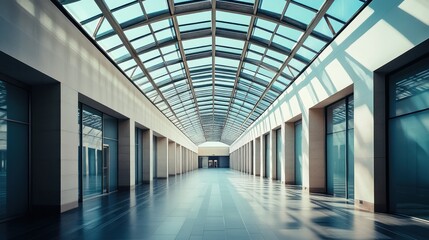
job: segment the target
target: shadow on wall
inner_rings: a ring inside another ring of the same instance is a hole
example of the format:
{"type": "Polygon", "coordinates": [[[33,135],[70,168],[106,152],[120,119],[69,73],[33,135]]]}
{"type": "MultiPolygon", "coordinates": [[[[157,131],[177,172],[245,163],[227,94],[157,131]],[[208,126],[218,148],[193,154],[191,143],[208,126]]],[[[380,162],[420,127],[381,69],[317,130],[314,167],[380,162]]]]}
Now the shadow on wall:
{"type": "MultiPolygon", "coordinates": [[[[378,29],[391,29],[390,33],[395,34],[404,42],[408,42],[409,47],[415,46],[424,40],[424,34],[418,34],[420,29],[428,29],[428,24],[424,22],[424,17],[419,16],[418,11],[411,11],[406,1],[395,0],[390,2],[374,1],[362,12],[368,15],[364,22],[358,26],[354,30],[347,38],[343,39],[342,33],[322,52],[323,57],[319,56],[310,66],[275,102],[272,106],[265,111],[233,144],[244,145],[245,136],[249,135],[254,138],[258,136],[263,132],[269,131],[277,126],[302,113],[303,122],[308,122],[307,108],[310,108],[323,101],[344,88],[354,83],[359,85],[359,90],[356,99],[372,94],[373,71],[379,67],[363,61],[355,43],[360,42],[365,48],[363,52],[373,54],[364,56],[376,65],[382,58],[397,56],[379,55],[379,51],[368,40],[378,39],[373,34],[384,34],[378,29]],[[277,112],[281,113],[275,119],[271,118],[277,112]],[[410,24],[414,27],[409,28],[410,24]]],[[[372,112],[373,106],[357,99],[355,109],[360,108],[372,112]]],[[[365,140],[357,131],[355,144],[365,145],[365,140]]],[[[349,26],[356,25],[353,21],[349,26]]],[[[233,147],[232,151],[238,148],[233,147]]],[[[379,41],[378,45],[383,45],[379,41]]]]}

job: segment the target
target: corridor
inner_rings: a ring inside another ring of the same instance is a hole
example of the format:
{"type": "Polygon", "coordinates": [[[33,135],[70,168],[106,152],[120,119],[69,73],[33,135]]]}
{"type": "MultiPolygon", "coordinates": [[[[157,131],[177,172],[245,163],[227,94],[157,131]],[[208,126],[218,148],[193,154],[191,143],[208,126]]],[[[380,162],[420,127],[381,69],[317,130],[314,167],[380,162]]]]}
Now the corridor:
{"type": "Polygon", "coordinates": [[[85,201],[82,206],[59,216],[23,218],[0,224],[0,239],[172,239],[303,239],[422,239],[429,236],[429,224],[391,215],[370,213],[353,210],[353,206],[340,199],[318,195],[304,195],[293,187],[247,175],[228,169],[201,169],[196,171],[163,180],[158,180],[151,184],[141,185],[131,192],[123,191],[85,201]]]}

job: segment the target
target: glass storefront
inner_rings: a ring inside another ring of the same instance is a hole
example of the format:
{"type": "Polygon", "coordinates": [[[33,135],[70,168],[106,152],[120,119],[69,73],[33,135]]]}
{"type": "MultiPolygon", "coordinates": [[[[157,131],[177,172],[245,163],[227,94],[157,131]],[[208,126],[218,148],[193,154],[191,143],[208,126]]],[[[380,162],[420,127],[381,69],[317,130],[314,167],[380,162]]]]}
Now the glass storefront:
{"type": "Polygon", "coordinates": [[[28,209],[29,199],[29,97],[27,91],[0,80],[0,221],[12,217],[21,215],[26,213],[28,209]]]}
{"type": "Polygon", "coordinates": [[[265,176],[263,177],[269,178],[271,175],[269,171],[270,171],[270,160],[269,156],[270,146],[270,138],[269,140],[270,134],[266,134],[264,137],[264,141],[265,153],[264,158],[265,172],[265,176]]]}
{"type": "Polygon", "coordinates": [[[80,136],[81,136],[80,145],[81,154],[79,154],[81,174],[80,179],[81,199],[82,199],[117,190],[118,154],[118,136],[117,119],[103,113],[92,108],[82,104],[79,108],[80,136]]]}
{"type": "Polygon", "coordinates": [[[353,117],[354,105],[353,96],[350,96],[327,107],[326,112],[327,133],[326,138],[327,164],[327,193],[338,197],[342,197],[352,199],[354,198],[354,147],[353,142],[354,134],[353,117]]]}
{"type": "Polygon", "coordinates": [[[429,220],[429,106],[429,57],[415,63],[389,76],[388,86],[389,90],[388,150],[389,190],[389,207],[391,212],[407,215],[429,220]]]}

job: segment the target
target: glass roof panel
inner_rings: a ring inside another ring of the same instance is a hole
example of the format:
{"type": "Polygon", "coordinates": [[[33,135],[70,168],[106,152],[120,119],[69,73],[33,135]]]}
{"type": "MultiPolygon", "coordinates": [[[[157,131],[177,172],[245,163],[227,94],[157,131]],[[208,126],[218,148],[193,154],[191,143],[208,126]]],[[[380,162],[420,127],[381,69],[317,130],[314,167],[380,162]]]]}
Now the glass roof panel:
{"type": "Polygon", "coordinates": [[[119,48],[118,48],[113,51],[111,51],[108,53],[110,57],[114,60],[116,60],[124,56],[129,56],[129,53],[127,49],[123,46],[119,48]]]}
{"type": "Polygon", "coordinates": [[[98,28],[97,36],[104,34],[106,34],[108,32],[112,32],[113,30],[113,29],[108,21],[104,18],[101,24],[99,30],[98,28]]]}
{"type": "Polygon", "coordinates": [[[151,33],[149,27],[146,25],[131,29],[123,32],[125,33],[125,34],[130,41],[136,39],[138,37],[140,37],[148,35],[151,33]]]}
{"type": "Polygon", "coordinates": [[[168,19],[166,20],[158,21],[151,23],[151,28],[152,26],[153,31],[156,31],[154,32],[164,29],[169,28],[173,26],[173,24],[171,20],[172,19],[168,19]]]}
{"type": "Polygon", "coordinates": [[[164,13],[169,11],[167,1],[165,0],[145,0],[144,2],[143,0],[143,5],[146,12],[149,16],[150,17],[164,13]]]}
{"type": "Polygon", "coordinates": [[[304,0],[294,0],[294,1],[310,7],[316,10],[319,10],[321,6],[322,6],[325,1],[326,0],[310,0],[312,1],[304,0]]]}
{"type": "Polygon", "coordinates": [[[369,0],[333,0],[331,7],[327,9],[320,9],[326,0],[260,0],[256,10],[256,15],[252,15],[255,0],[218,0],[214,9],[216,18],[215,32],[212,32],[212,1],[204,0],[175,0],[175,10],[170,12],[168,0],[107,0],[95,1],[91,0],[69,1],[57,0],[59,8],[63,7],[91,38],[100,46],[125,74],[147,97],[156,106],[182,131],[195,143],[203,142],[210,139],[231,143],[267,109],[270,105],[326,46],[348,22],[369,0]],[[308,27],[314,19],[318,20],[312,33],[308,27]],[[108,23],[110,18],[115,18],[114,27],[108,23]]]}
{"type": "Polygon", "coordinates": [[[114,35],[108,38],[103,39],[99,41],[98,40],[98,44],[106,51],[112,48],[117,46],[122,45],[122,41],[120,39],[117,35],[114,35]]]}
{"type": "Polygon", "coordinates": [[[315,16],[316,14],[316,12],[300,6],[292,2],[288,7],[286,11],[284,16],[287,17],[291,18],[307,25],[310,23],[315,16]]]}
{"type": "Polygon", "coordinates": [[[251,17],[246,15],[228,12],[222,11],[216,11],[216,21],[220,21],[231,22],[235,24],[239,24],[248,26],[250,23],[250,21],[251,17]]]}
{"type": "Polygon", "coordinates": [[[137,0],[126,0],[122,1],[114,0],[105,0],[106,3],[110,10],[115,9],[119,7],[125,6],[131,3],[132,4],[133,2],[137,2],[137,0]]]}
{"type": "Polygon", "coordinates": [[[285,6],[286,2],[285,0],[261,0],[260,7],[259,9],[263,12],[265,12],[268,14],[276,16],[280,16],[282,13],[285,6]]]}
{"type": "Polygon", "coordinates": [[[130,5],[124,8],[121,8],[117,10],[113,10],[112,13],[115,18],[119,23],[123,23],[130,20],[144,16],[143,12],[139,4],[137,2],[135,3],[130,5]]]}
{"type": "Polygon", "coordinates": [[[81,22],[90,18],[97,15],[101,14],[101,11],[97,5],[93,0],[82,0],[80,1],[76,1],[69,4],[64,5],[65,9],[79,22],[81,22]]]}
{"type": "Polygon", "coordinates": [[[359,9],[364,3],[361,1],[338,0],[335,0],[329,9],[328,8],[327,14],[328,14],[337,18],[345,22],[347,22],[359,9]]]}

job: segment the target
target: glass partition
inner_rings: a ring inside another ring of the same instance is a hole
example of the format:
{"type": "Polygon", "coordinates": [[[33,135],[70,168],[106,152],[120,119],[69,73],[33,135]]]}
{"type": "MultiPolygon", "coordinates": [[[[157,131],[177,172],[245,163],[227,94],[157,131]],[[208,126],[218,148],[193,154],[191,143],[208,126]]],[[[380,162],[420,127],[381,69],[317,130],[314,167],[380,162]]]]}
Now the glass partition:
{"type": "Polygon", "coordinates": [[[389,76],[389,96],[388,145],[389,193],[389,207],[391,212],[407,215],[429,220],[429,106],[429,57],[415,63],[389,76]]]}
{"type": "Polygon", "coordinates": [[[81,142],[80,148],[81,152],[79,153],[81,174],[80,180],[81,196],[84,199],[90,197],[117,190],[118,184],[118,127],[117,119],[83,104],[80,107],[81,142]]]}
{"type": "Polygon", "coordinates": [[[270,138],[269,140],[270,134],[266,134],[264,137],[264,141],[265,145],[264,144],[265,150],[264,160],[265,170],[265,177],[268,178],[271,176],[270,171],[270,138]]]}
{"type": "Polygon", "coordinates": [[[0,220],[24,214],[28,209],[29,188],[28,184],[29,180],[29,102],[27,91],[0,80],[0,220]]]}
{"type": "Polygon", "coordinates": [[[354,163],[353,156],[354,152],[353,141],[353,104],[353,96],[350,96],[327,107],[326,112],[326,121],[327,133],[326,137],[327,171],[327,193],[335,196],[353,199],[354,197],[354,163]]]}

